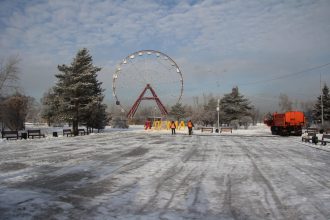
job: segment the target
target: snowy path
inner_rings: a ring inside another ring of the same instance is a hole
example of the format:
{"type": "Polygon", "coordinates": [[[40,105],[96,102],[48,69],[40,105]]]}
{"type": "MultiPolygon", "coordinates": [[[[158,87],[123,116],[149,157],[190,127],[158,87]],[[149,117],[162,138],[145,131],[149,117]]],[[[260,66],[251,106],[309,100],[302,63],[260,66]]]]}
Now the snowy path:
{"type": "Polygon", "coordinates": [[[0,142],[0,219],[27,219],[31,218],[44,219],[215,219],[330,219],[330,152],[307,147],[300,142],[298,137],[213,136],[183,135],[172,136],[167,134],[132,132],[113,132],[103,134],[69,138],[53,138],[36,140],[0,142]]]}

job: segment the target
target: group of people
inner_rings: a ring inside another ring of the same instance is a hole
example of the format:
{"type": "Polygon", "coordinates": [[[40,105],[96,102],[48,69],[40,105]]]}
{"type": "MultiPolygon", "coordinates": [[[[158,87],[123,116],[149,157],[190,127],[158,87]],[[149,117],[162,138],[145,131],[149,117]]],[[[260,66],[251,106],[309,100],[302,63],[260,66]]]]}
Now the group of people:
{"type": "MultiPolygon", "coordinates": [[[[191,120],[189,120],[187,124],[188,130],[188,134],[191,135],[192,135],[192,129],[194,126],[191,120]]],[[[176,125],[174,121],[171,121],[170,127],[172,132],[172,135],[176,134],[176,125]]]]}

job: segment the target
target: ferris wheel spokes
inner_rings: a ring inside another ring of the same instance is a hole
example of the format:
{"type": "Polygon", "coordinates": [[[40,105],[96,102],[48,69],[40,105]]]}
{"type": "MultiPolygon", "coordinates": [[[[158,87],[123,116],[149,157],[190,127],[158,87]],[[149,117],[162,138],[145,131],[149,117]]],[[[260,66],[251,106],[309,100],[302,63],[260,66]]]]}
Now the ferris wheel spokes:
{"type": "Polygon", "coordinates": [[[154,100],[156,103],[162,115],[167,115],[167,111],[160,99],[161,98],[171,102],[176,100],[176,104],[181,101],[183,90],[183,80],[181,71],[173,59],[161,52],[153,50],[143,50],[131,54],[124,58],[121,63],[117,67],[115,72],[113,75],[113,95],[115,99],[116,105],[120,106],[122,112],[128,112],[127,117],[132,118],[137,110],[142,100],[154,100]],[[132,96],[140,94],[131,108],[124,106],[132,96]],[[147,91],[151,92],[151,96],[146,96],[147,91]],[[128,111],[124,110],[126,109],[131,109],[128,111]]]}

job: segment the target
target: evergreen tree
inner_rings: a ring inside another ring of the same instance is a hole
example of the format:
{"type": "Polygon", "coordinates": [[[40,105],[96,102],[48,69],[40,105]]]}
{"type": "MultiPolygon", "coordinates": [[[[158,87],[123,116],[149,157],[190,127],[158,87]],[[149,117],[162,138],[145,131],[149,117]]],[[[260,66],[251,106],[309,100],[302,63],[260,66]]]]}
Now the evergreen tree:
{"type": "Polygon", "coordinates": [[[47,122],[48,126],[51,126],[52,123],[57,123],[61,122],[58,112],[59,112],[59,97],[55,94],[54,89],[55,88],[51,88],[44,94],[42,99],[41,100],[42,105],[41,116],[47,122]]]}
{"type": "Polygon", "coordinates": [[[180,121],[180,119],[184,118],[186,112],[184,107],[183,107],[181,103],[179,103],[175,104],[175,105],[171,107],[171,111],[168,113],[171,115],[178,121],[180,121]]]}
{"type": "Polygon", "coordinates": [[[241,120],[243,116],[250,116],[250,112],[251,108],[250,103],[248,99],[244,98],[244,96],[239,93],[238,88],[239,87],[234,87],[236,88],[233,88],[231,93],[227,94],[225,94],[223,98],[220,101],[220,108],[223,113],[223,117],[222,119],[225,123],[229,124],[231,121],[236,120],[240,121],[241,120]]]}
{"type": "MultiPolygon", "coordinates": [[[[55,97],[58,98],[58,107],[56,110],[58,115],[65,121],[72,123],[73,133],[78,136],[78,125],[82,123],[86,124],[89,122],[90,118],[96,116],[92,114],[97,114],[98,116],[105,115],[105,108],[100,108],[95,112],[95,106],[102,106],[102,102],[104,97],[102,94],[103,90],[101,87],[102,83],[97,81],[97,73],[102,69],[93,65],[93,61],[91,56],[86,48],[83,49],[79,50],[76,56],[73,60],[70,66],[64,64],[58,66],[59,73],[55,77],[59,80],[54,88],[55,97]]],[[[106,120],[106,118],[100,118],[101,121],[106,120]]]]}
{"type": "Polygon", "coordinates": [[[104,129],[110,119],[111,118],[108,118],[106,111],[107,106],[103,104],[98,104],[98,103],[92,108],[90,109],[93,110],[89,113],[91,113],[89,118],[88,118],[86,123],[87,127],[92,128],[100,129],[104,129]]]}
{"type": "Polygon", "coordinates": [[[323,101],[323,117],[324,121],[330,121],[330,98],[329,89],[326,84],[325,84],[322,90],[322,102],[321,101],[321,94],[317,99],[316,103],[314,106],[313,115],[313,119],[319,121],[321,121],[322,111],[322,103],[323,101]]]}

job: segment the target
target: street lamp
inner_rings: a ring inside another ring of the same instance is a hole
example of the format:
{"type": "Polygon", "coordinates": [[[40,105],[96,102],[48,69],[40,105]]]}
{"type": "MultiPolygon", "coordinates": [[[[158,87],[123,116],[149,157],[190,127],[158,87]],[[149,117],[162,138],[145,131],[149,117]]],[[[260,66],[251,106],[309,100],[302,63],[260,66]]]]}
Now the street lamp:
{"type": "Polygon", "coordinates": [[[324,108],[323,103],[323,93],[322,88],[321,73],[320,76],[320,86],[321,100],[321,124],[323,128],[324,120],[324,111],[323,106],[324,108]]]}
{"type": "Polygon", "coordinates": [[[153,123],[155,123],[156,116],[156,113],[157,109],[155,105],[154,109],[153,114],[154,112],[153,118],[154,116],[153,123]]]}
{"type": "Polygon", "coordinates": [[[219,113],[220,109],[219,102],[220,104],[220,99],[217,100],[217,105],[216,109],[217,113],[217,130],[219,133],[219,113]]]}

